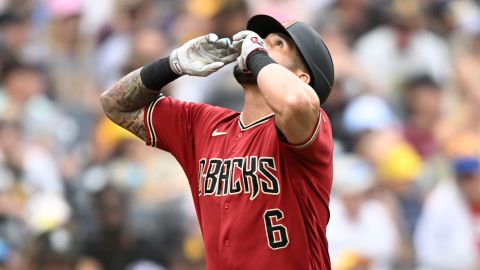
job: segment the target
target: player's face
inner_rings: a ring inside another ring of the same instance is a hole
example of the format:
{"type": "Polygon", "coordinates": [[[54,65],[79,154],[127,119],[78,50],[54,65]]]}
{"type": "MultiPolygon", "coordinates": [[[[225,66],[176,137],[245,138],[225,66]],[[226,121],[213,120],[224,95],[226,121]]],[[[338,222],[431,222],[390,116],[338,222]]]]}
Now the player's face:
{"type": "Polygon", "coordinates": [[[291,70],[295,67],[295,60],[297,56],[297,52],[296,47],[292,40],[284,34],[275,33],[270,34],[264,39],[268,54],[271,58],[279,64],[291,70]]]}
{"type": "MultiPolygon", "coordinates": [[[[266,48],[269,56],[276,62],[281,65],[293,71],[295,67],[295,59],[297,59],[297,52],[296,47],[292,40],[284,34],[276,33],[269,34],[264,40],[266,48]]],[[[242,72],[237,63],[237,65],[234,68],[234,75],[239,84],[256,84],[256,79],[249,73],[242,72]]]]}

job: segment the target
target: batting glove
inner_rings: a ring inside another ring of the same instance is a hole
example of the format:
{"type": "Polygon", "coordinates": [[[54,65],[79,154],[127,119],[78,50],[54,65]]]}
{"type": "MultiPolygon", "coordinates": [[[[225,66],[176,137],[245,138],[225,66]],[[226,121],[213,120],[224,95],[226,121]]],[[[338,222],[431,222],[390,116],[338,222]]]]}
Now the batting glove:
{"type": "Polygon", "coordinates": [[[229,39],[225,38],[219,39],[216,34],[210,33],[210,34],[190,40],[180,47],[172,51],[170,55],[170,65],[172,69],[176,74],[181,75],[207,76],[218,70],[225,65],[235,61],[239,54],[233,47],[229,39]]]}
{"type": "Polygon", "coordinates": [[[244,71],[248,71],[247,64],[248,59],[251,54],[256,51],[262,51],[266,52],[265,42],[258,34],[252,31],[246,30],[238,33],[233,36],[233,41],[232,45],[234,49],[241,52],[237,59],[238,64],[240,68],[244,71]]]}

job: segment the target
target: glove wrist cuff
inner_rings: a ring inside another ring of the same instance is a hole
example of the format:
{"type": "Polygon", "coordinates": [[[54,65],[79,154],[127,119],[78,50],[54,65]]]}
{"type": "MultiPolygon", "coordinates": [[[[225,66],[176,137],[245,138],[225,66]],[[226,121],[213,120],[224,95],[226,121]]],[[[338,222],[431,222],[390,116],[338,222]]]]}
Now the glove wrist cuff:
{"type": "Polygon", "coordinates": [[[247,67],[251,72],[254,77],[257,78],[260,71],[262,69],[266,66],[270,64],[276,63],[273,59],[269,57],[267,53],[263,48],[252,51],[249,55],[247,55],[246,63],[247,67]]]}
{"type": "Polygon", "coordinates": [[[143,67],[140,71],[140,77],[144,85],[148,88],[154,90],[160,90],[166,85],[179,77],[179,75],[174,72],[169,63],[169,57],[165,57],[143,67]]]}

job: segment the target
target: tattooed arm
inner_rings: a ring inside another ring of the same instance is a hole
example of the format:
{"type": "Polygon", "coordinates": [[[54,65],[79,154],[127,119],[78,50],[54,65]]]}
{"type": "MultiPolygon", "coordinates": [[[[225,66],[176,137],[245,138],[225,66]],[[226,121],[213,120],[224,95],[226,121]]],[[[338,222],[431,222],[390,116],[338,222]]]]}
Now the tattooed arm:
{"type": "Polygon", "coordinates": [[[114,122],[120,126],[128,130],[143,140],[146,141],[146,133],[143,121],[144,117],[143,108],[158,97],[160,91],[148,89],[142,81],[140,75],[140,69],[137,69],[124,77],[101,95],[101,101],[105,114],[114,122]]]}
{"type": "Polygon", "coordinates": [[[203,76],[207,76],[216,71],[225,65],[234,61],[239,55],[237,51],[229,45],[231,44],[228,38],[220,39],[214,34],[210,34],[193,39],[173,51],[169,57],[165,57],[132,72],[124,77],[108,90],[101,95],[101,102],[106,115],[114,122],[120,126],[128,130],[143,140],[146,141],[146,131],[143,122],[144,117],[143,108],[149,104],[157,98],[159,94],[159,90],[172,81],[182,75],[203,76]]]}

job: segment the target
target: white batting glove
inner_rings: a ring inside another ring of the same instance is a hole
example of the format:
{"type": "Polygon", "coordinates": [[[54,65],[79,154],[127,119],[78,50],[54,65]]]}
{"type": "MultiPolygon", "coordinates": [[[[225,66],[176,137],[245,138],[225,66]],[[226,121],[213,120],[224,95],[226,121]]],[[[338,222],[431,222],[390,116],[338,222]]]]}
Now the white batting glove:
{"type": "Polygon", "coordinates": [[[210,33],[210,34],[193,39],[187,42],[180,47],[172,51],[170,55],[170,65],[172,69],[176,74],[181,75],[207,76],[218,70],[225,65],[235,61],[239,54],[232,46],[230,40],[226,38],[219,39],[216,34],[210,33]]]}
{"type": "Polygon", "coordinates": [[[237,59],[238,64],[240,68],[244,71],[248,71],[247,65],[246,65],[249,55],[254,52],[259,50],[267,52],[264,40],[256,33],[252,31],[246,30],[238,33],[233,36],[233,41],[232,46],[236,50],[241,52],[237,59]]]}

